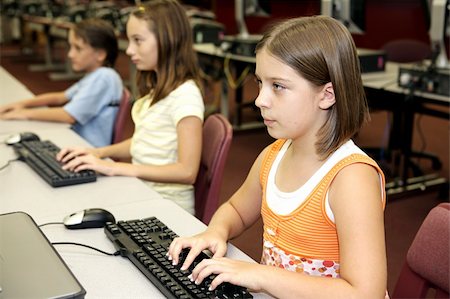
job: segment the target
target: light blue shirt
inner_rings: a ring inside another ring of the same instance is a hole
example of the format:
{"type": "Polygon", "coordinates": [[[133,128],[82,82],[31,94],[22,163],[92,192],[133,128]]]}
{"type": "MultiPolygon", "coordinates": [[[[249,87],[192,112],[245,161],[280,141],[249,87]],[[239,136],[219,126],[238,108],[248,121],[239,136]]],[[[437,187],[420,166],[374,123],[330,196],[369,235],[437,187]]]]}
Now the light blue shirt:
{"type": "Polygon", "coordinates": [[[101,67],[88,74],[65,91],[65,96],[69,101],[64,107],[65,111],[71,115],[77,122],[71,128],[91,144],[96,147],[105,146],[111,144],[115,119],[122,94],[123,88],[123,84],[119,75],[114,69],[107,67],[101,67]]]}

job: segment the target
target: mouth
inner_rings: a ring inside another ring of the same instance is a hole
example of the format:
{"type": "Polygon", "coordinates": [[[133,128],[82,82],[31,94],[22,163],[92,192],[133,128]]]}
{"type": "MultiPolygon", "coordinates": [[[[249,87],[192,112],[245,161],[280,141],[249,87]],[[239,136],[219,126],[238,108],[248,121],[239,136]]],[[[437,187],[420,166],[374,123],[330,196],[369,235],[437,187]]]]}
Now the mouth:
{"type": "Polygon", "coordinates": [[[275,122],[275,120],[270,119],[263,117],[264,124],[269,127],[273,125],[275,122]]]}

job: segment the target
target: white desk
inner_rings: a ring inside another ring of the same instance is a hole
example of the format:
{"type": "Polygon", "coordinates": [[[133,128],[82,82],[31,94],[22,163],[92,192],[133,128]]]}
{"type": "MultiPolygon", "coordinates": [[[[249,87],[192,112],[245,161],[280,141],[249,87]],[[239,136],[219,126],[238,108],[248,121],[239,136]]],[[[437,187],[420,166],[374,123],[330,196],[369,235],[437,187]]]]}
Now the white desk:
{"type": "MultiPolygon", "coordinates": [[[[195,234],[205,229],[205,225],[173,202],[162,199],[160,195],[151,189],[139,179],[128,177],[111,177],[99,176],[96,182],[57,188],[53,188],[49,185],[22,161],[15,161],[0,172],[0,214],[18,211],[27,212],[38,225],[49,222],[61,222],[65,216],[77,211],[88,208],[103,208],[111,211],[117,220],[128,220],[156,216],[178,234],[184,236],[195,234]]],[[[107,256],[89,249],[72,245],[57,245],[55,247],[87,292],[86,298],[165,298],[138,269],[128,260],[119,256],[107,256]]],[[[112,242],[108,240],[102,229],[67,230],[63,225],[49,225],[41,228],[51,242],[78,242],[111,252],[115,251],[112,242]]],[[[7,121],[8,126],[12,131],[19,132],[24,126],[39,135],[42,140],[48,139],[61,147],[72,145],[88,146],[87,142],[69,128],[50,123],[46,126],[37,128],[33,122],[23,121],[19,123],[7,121]]],[[[16,157],[12,148],[2,143],[0,147],[0,167],[16,157]]],[[[227,256],[241,260],[254,261],[230,243],[227,256]]],[[[26,89],[17,83],[15,94],[24,94],[26,89]]],[[[8,78],[8,73],[0,68],[0,78],[8,78]]],[[[0,130],[0,140],[6,138],[8,134],[0,130]]],[[[255,298],[270,298],[263,294],[254,294],[255,298]]]]}
{"type": "MultiPolygon", "coordinates": [[[[130,261],[119,256],[107,256],[82,247],[69,245],[56,245],[58,251],[87,291],[86,298],[165,298],[130,261]]],[[[144,201],[104,207],[115,215],[116,220],[140,219],[153,216],[158,218],[181,236],[188,236],[203,231],[205,227],[203,223],[193,217],[171,201],[157,199],[153,199],[150,205],[144,201]]],[[[83,243],[96,247],[108,252],[114,252],[115,250],[112,244],[108,239],[102,229],[76,230],[68,230],[59,225],[42,226],[42,230],[52,242],[61,242],[66,241],[83,243]]],[[[253,261],[249,257],[230,244],[226,255],[240,260],[253,261]]],[[[40,217],[41,223],[56,221],[60,221],[61,217],[56,216],[40,217]]],[[[257,298],[269,298],[268,296],[261,294],[252,294],[257,298]]]]}
{"type": "MultiPolygon", "coordinates": [[[[32,216],[36,223],[59,222],[67,215],[78,210],[97,207],[107,209],[115,215],[116,220],[128,220],[156,216],[181,236],[187,236],[204,230],[205,225],[173,202],[161,199],[160,195],[135,178],[123,177],[99,177],[97,182],[66,187],[52,188],[24,163],[18,161],[12,163],[0,173],[0,184],[1,196],[0,214],[15,211],[23,211],[32,216]]],[[[69,245],[61,245],[56,248],[87,292],[86,298],[165,298],[130,261],[119,256],[110,257],[82,247],[69,245]]],[[[107,238],[102,229],[66,230],[63,225],[50,225],[41,228],[51,242],[78,242],[99,248],[109,252],[115,251],[112,243],[107,238]]],[[[85,141],[69,130],[51,129],[38,132],[42,139],[48,138],[60,145],[86,145],[85,141]]],[[[230,243],[228,256],[243,260],[254,261],[230,243]]],[[[15,155],[10,147],[2,146],[0,150],[1,164],[15,155]]],[[[255,294],[255,298],[263,298],[268,296],[255,294]]]]}

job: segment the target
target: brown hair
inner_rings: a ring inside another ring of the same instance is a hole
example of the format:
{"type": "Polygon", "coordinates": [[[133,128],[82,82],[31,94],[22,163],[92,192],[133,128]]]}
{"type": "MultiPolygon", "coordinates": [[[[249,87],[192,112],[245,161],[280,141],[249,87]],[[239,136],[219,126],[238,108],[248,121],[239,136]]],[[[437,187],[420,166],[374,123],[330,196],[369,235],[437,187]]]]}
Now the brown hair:
{"type": "Polygon", "coordinates": [[[114,67],[115,62],[117,58],[119,49],[118,48],[118,43],[117,38],[112,25],[105,20],[92,18],[90,19],[86,19],[74,25],[73,30],[74,34],[80,38],[85,42],[95,49],[103,49],[106,53],[106,58],[102,65],[109,67],[114,67]]]}
{"type": "Polygon", "coordinates": [[[330,81],[333,85],[336,102],[329,110],[328,119],[318,132],[318,140],[316,144],[316,150],[322,158],[326,158],[345,142],[358,132],[365,121],[369,119],[368,108],[361,77],[359,61],[355,45],[351,35],[345,26],[335,19],[325,16],[312,16],[286,20],[271,28],[263,37],[256,48],[256,52],[264,49],[294,69],[301,76],[316,86],[322,86],[330,81]]]}
{"type": "Polygon", "coordinates": [[[164,98],[173,90],[186,81],[190,79],[194,80],[200,89],[200,73],[198,63],[197,56],[193,48],[193,42],[192,31],[185,11],[181,5],[175,0],[156,0],[148,2],[145,6],[140,7],[131,14],[137,18],[146,20],[149,26],[150,31],[154,33],[157,41],[158,59],[156,71],[137,71],[137,85],[141,96],[150,93],[153,98],[152,105],[158,101],[164,98]]]}

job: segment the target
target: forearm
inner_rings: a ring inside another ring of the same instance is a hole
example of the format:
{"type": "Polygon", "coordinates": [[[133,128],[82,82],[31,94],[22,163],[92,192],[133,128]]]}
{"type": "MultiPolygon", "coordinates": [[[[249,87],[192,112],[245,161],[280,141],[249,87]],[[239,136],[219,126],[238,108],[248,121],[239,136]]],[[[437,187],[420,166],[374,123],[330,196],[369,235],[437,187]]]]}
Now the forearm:
{"type": "Polygon", "coordinates": [[[218,210],[214,214],[208,226],[207,230],[215,231],[224,237],[224,241],[228,241],[240,235],[244,230],[250,226],[253,222],[246,224],[246,221],[241,217],[240,213],[237,209],[233,203],[233,198],[239,196],[239,192],[242,190],[238,190],[230,199],[220,206],[218,210]]]}
{"type": "Polygon", "coordinates": [[[26,109],[19,113],[23,113],[26,119],[33,120],[49,121],[66,123],[73,124],[77,121],[73,117],[62,108],[48,108],[44,109],[26,109]]]}
{"type": "Polygon", "coordinates": [[[94,152],[95,155],[100,158],[106,158],[108,157],[114,159],[127,159],[131,157],[130,150],[131,143],[131,139],[127,139],[119,143],[95,149],[94,152]]]}
{"type": "Polygon", "coordinates": [[[195,180],[196,170],[191,170],[180,163],[176,163],[165,165],[141,165],[126,163],[117,163],[116,168],[114,171],[113,175],[133,176],[144,180],[163,183],[189,184],[193,184],[195,180]]]}
{"type": "Polygon", "coordinates": [[[65,96],[64,92],[50,92],[52,93],[47,93],[41,94],[32,99],[28,99],[18,102],[23,105],[24,108],[28,108],[46,106],[60,106],[64,105],[68,101],[65,96]]]}
{"type": "Polygon", "coordinates": [[[343,278],[333,278],[313,276],[307,275],[303,273],[298,273],[275,267],[262,265],[257,278],[256,276],[258,291],[268,293],[277,298],[306,298],[323,299],[334,298],[338,299],[361,298],[374,299],[376,298],[381,299],[385,297],[386,286],[368,282],[357,285],[353,285],[343,278]]]}

